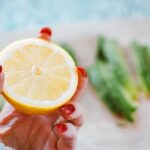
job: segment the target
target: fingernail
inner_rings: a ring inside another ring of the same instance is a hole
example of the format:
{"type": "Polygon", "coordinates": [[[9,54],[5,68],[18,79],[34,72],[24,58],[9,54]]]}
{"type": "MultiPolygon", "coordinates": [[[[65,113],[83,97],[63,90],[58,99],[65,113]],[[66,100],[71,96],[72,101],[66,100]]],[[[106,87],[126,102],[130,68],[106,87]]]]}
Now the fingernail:
{"type": "Polygon", "coordinates": [[[52,34],[52,30],[48,27],[43,27],[40,31],[41,34],[47,34],[49,36],[53,35],[52,34]]]}
{"type": "Polygon", "coordinates": [[[68,127],[64,124],[57,124],[55,127],[55,128],[58,132],[63,133],[67,131],[68,127]]]}
{"type": "Polygon", "coordinates": [[[81,67],[78,67],[78,69],[84,77],[87,77],[88,75],[85,69],[81,67]]]}
{"type": "Polygon", "coordinates": [[[74,113],[76,109],[74,105],[70,104],[69,104],[62,106],[60,109],[63,113],[69,116],[70,115],[74,113]]]}
{"type": "Polygon", "coordinates": [[[0,64],[0,74],[2,71],[2,66],[0,64]]]}

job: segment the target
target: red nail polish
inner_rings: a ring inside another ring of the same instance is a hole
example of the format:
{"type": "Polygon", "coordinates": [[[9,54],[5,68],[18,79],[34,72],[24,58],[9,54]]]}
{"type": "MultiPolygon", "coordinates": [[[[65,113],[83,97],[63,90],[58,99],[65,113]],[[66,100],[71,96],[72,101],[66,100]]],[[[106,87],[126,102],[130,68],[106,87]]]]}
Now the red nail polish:
{"type": "Polygon", "coordinates": [[[77,67],[78,69],[84,77],[87,77],[88,75],[85,69],[81,67],[77,67]]]}
{"type": "Polygon", "coordinates": [[[2,71],[2,66],[0,64],[0,74],[2,71]]]}
{"type": "Polygon", "coordinates": [[[59,109],[65,114],[68,115],[74,114],[72,113],[75,112],[76,109],[74,105],[70,104],[68,104],[63,106],[59,109]]]}
{"type": "Polygon", "coordinates": [[[44,27],[40,30],[40,34],[42,34],[38,37],[44,39],[48,41],[50,41],[50,38],[52,34],[52,30],[48,27],[44,27]]]}
{"type": "Polygon", "coordinates": [[[52,34],[52,30],[48,27],[43,27],[40,31],[41,34],[46,34],[50,37],[52,34]]]}
{"type": "Polygon", "coordinates": [[[58,132],[63,133],[67,131],[68,127],[64,124],[57,124],[55,127],[55,128],[58,132]]]}

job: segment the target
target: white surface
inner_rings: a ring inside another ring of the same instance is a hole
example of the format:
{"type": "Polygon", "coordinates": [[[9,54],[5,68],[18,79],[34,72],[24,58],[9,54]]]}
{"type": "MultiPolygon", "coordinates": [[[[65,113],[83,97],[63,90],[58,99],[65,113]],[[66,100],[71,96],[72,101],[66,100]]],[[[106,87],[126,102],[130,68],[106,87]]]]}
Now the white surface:
{"type": "MultiPolygon", "coordinates": [[[[118,126],[118,120],[114,118],[111,114],[101,102],[99,102],[93,91],[89,87],[82,99],[82,103],[85,109],[85,122],[84,126],[80,129],[78,139],[77,150],[150,150],[150,130],[149,132],[150,124],[150,100],[142,100],[141,105],[136,115],[136,122],[133,124],[127,124],[122,127],[118,126]]],[[[89,66],[92,62],[94,60],[94,56],[96,44],[96,38],[98,34],[104,34],[110,37],[113,37],[119,40],[123,45],[127,45],[132,39],[137,39],[143,42],[150,42],[150,21],[132,21],[126,20],[128,21],[101,22],[93,23],[78,24],[61,26],[54,28],[54,35],[53,39],[57,41],[66,41],[72,45],[75,49],[81,65],[85,67],[89,66]]],[[[4,37],[0,41],[1,45],[0,46],[1,48],[5,46],[9,43],[17,39],[37,35],[37,33],[30,31],[26,32],[1,33],[1,37],[4,37]]]]}

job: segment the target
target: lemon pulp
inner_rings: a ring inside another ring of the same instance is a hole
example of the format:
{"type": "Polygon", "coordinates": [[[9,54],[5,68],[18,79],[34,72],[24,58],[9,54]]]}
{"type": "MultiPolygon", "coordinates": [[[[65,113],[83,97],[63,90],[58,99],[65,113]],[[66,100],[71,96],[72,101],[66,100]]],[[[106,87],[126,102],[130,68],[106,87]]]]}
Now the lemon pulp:
{"type": "Polygon", "coordinates": [[[20,111],[24,113],[31,114],[38,114],[47,113],[59,107],[68,101],[73,95],[77,87],[78,79],[76,67],[71,57],[61,48],[55,44],[41,39],[35,38],[27,39],[18,41],[10,45],[3,50],[0,56],[1,64],[3,65],[5,77],[5,81],[4,85],[3,94],[10,103],[20,111]]]}

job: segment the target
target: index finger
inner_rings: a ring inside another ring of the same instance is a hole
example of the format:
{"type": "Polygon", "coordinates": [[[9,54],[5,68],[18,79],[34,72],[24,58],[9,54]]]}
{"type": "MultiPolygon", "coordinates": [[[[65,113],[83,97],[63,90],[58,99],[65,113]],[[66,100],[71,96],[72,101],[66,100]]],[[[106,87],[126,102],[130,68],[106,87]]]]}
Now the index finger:
{"type": "Polygon", "coordinates": [[[75,101],[78,100],[79,96],[82,94],[86,87],[88,82],[88,76],[86,70],[82,67],[78,66],[77,68],[78,76],[78,84],[77,89],[75,93],[71,99],[71,101],[75,101]]]}
{"type": "Polygon", "coordinates": [[[19,116],[23,116],[24,115],[20,113],[15,110],[15,108],[8,103],[6,103],[4,107],[0,113],[0,125],[5,124],[7,124],[9,121],[10,120],[14,118],[15,117],[19,116]]]}

